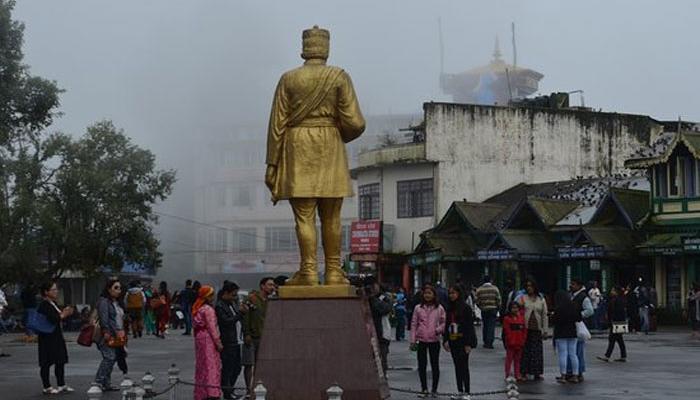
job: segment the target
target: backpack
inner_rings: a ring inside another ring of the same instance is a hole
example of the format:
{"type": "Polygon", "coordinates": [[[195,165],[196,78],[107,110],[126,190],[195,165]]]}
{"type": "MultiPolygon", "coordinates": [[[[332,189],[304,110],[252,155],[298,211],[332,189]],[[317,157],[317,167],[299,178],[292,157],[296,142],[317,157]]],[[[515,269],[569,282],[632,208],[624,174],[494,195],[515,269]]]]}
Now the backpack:
{"type": "Polygon", "coordinates": [[[143,308],[144,304],[144,295],[140,292],[132,293],[134,292],[129,292],[126,297],[126,309],[139,309],[143,308]]]}

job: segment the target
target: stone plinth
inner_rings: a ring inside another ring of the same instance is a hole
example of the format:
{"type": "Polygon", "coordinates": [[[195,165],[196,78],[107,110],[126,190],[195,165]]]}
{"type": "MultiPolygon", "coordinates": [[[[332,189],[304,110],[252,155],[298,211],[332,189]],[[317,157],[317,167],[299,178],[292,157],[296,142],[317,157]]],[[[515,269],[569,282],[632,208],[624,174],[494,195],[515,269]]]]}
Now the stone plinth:
{"type": "Polygon", "coordinates": [[[376,335],[366,298],[355,297],[351,298],[325,298],[307,299],[285,298],[271,300],[268,306],[259,356],[255,370],[255,381],[261,380],[268,390],[267,400],[321,400],[327,398],[326,390],[336,383],[343,388],[343,400],[380,400],[390,397],[386,380],[382,376],[376,335]]]}

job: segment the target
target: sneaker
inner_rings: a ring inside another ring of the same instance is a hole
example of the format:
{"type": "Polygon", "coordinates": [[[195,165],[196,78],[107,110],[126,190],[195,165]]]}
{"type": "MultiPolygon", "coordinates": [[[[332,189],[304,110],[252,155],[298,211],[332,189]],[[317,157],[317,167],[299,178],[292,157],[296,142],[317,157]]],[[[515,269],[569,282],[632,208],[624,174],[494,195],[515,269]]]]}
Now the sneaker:
{"type": "Polygon", "coordinates": [[[49,388],[44,388],[42,391],[43,394],[46,395],[58,394],[59,393],[57,389],[52,387],[47,387],[49,388]]]}
{"type": "Polygon", "coordinates": [[[578,382],[576,383],[580,383],[584,381],[584,376],[583,374],[579,374],[577,377],[578,382]]]}
{"type": "Polygon", "coordinates": [[[568,382],[575,384],[582,382],[582,380],[580,380],[578,376],[572,376],[572,377],[568,379],[568,382]]]}
{"type": "Polygon", "coordinates": [[[603,356],[597,356],[596,358],[599,360],[606,362],[609,362],[610,361],[609,357],[603,356]]]}
{"type": "Polygon", "coordinates": [[[432,398],[438,398],[438,396],[437,392],[432,392],[430,396],[432,398]]]}
{"type": "Polygon", "coordinates": [[[563,384],[567,382],[567,379],[565,375],[562,375],[555,378],[558,383],[562,383],[563,384]]]}
{"type": "Polygon", "coordinates": [[[465,394],[459,399],[462,400],[471,400],[471,399],[470,395],[466,394],[465,394]]]}
{"type": "Polygon", "coordinates": [[[419,398],[427,398],[429,397],[429,393],[426,391],[422,391],[421,393],[416,396],[419,398]]]}
{"type": "Polygon", "coordinates": [[[57,393],[70,393],[74,392],[74,389],[72,387],[65,385],[61,386],[60,385],[57,389],[57,393]]]}
{"type": "Polygon", "coordinates": [[[624,362],[622,363],[626,362],[626,358],[620,358],[613,360],[616,362],[624,362]]]}

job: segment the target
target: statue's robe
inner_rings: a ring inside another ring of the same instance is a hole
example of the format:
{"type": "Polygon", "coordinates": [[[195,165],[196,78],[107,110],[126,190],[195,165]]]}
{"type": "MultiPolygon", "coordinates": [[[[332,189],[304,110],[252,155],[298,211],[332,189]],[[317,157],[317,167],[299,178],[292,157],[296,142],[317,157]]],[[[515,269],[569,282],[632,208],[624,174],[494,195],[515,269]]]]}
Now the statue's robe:
{"type": "Polygon", "coordinates": [[[336,198],[353,196],[353,192],[348,167],[348,159],[344,143],[358,137],[364,130],[365,124],[350,77],[342,69],[310,61],[300,67],[285,73],[278,83],[273,102],[269,121],[266,164],[277,167],[271,190],[273,201],[294,198],[336,198]]]}

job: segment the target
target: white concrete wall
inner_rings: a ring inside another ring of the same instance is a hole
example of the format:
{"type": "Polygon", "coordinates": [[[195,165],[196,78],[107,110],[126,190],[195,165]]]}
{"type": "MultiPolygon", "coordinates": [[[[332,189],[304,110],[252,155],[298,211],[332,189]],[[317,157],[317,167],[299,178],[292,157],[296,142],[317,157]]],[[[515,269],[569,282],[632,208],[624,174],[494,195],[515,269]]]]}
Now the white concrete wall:
{"type": "Polygon", "coordinates": [[[436,216],[416,218],[397,218],[397,181],[432,178],[434,166],[430,164],[393,164],[378,168],[359,171],[357,175],[357,186],[375,183],[380,183],[381,192],[380,205],[381,218],[385,224],[395,225],[395,229],[392,252],[396,253],[403,252],[412,252],[414,246],[418,244],[420,233],[432,227],[436,220],[436,216]]]}
{"type": "Polygon", "coordinates": [[[437,212],[442,216],[453,200],[481,201],[521,182],[532,183],[572,179],[578,176],[603,176],[625,171],[623,161],[638,148],[646,144],[661,131],[661,127],[648,117],[617,114],[570,110],[531,109],[439,103],[426,103],[424,107],[426,122],[426,159],[439,162],[436,181],[438,207],[437,212]]]}

